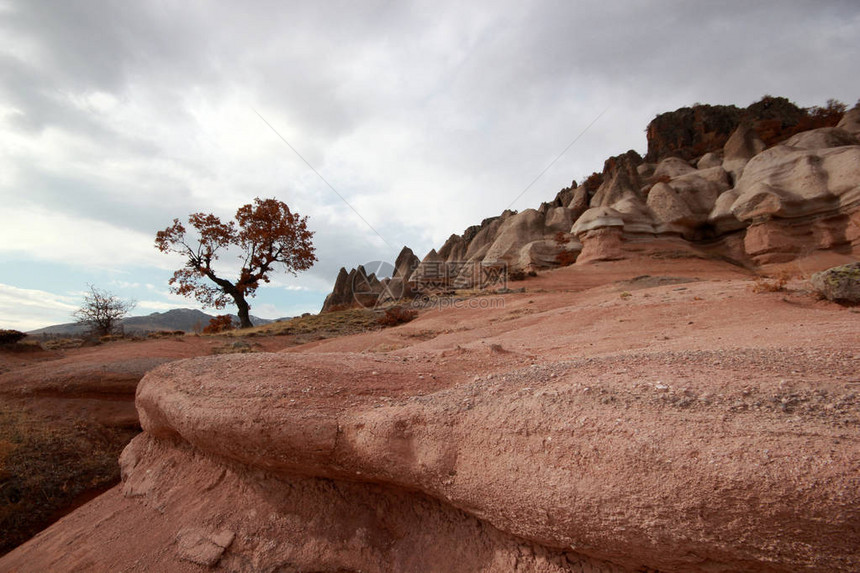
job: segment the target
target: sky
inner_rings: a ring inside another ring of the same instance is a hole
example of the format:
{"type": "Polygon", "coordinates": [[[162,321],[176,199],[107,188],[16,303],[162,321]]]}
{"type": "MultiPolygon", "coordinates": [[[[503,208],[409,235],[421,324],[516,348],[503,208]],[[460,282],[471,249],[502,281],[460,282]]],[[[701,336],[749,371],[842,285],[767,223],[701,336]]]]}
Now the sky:
{"type": "MultiPolygon", "coordinates": [[[[319,262],[298,276],[280,272],[251,299],[252,315],[274,318],[318,311],[340,268],[393,259],[405,244],[422,257],[455,233],[505,210],[532,208],[601,167],[606,158],[632,149],[646,153],[645,127],[656,114],[697,103],[748,105],[766,94],[785,96],[802,106],[822,105],[831,97],[853,106],[860,95],[860,3],[852,1],[517,1],[200,1],[0,0],[0,328],[27,330],[70,321],[90,284],[137,303],[133,315],[200,306],[168,291],[168,279],[185,261],[154,249],[155,233],[194,212],[214,213],[226,221],[256,197],[277,198],[308,219],[319,262]]],[[[225,276],[238,269],[235,252],[222,259],[225,276]]]]}

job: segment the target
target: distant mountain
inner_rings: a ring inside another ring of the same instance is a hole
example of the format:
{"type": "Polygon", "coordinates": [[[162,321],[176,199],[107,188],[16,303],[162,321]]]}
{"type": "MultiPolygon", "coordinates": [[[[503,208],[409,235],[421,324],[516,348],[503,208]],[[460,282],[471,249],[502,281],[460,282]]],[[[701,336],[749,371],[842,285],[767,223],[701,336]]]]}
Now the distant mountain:
{"type": "MultiPolygon", "coordinates": [[[[174,309],[161,313],[157,312],[144,316],[135,316],[127,317],[120,322],[126,333],[141,333],[166,330],[191,332],[205,327],[214,316],[195,309],[174,309]]],[[[78,336],[86,333],[86,328],[76,323],[66,323],[46,327],[28,332],[31,335],[70,336],[78,336]]],[[[252,316],[251,320],[255,326],[271,323],[276,321],[252,316]]],[[[238,323],[237,315],[229,315],[238,323]]]]}

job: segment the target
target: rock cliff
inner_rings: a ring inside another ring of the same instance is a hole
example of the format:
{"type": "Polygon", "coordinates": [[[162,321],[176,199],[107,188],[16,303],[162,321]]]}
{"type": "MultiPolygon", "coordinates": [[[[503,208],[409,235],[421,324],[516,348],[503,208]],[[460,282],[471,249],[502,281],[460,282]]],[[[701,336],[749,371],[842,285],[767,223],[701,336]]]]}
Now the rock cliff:
{"type": "MultiPolygon", "coordinates": [[[[480,288],[481,267],[502,268],[513,275],[571,264],[623,259],[638,242],[655,238],[685,241],[685,249],[752,267],[801,259],[821,250],[860,254],[860,140],[860,107],[843,113],[843,107],[831,101],[826,108],[802,109],[785,99],[768,96],[746,108],[698,105],[657,116],[648,126],[648,152],[644,158],[632,150],[606,160],[603,170],[578,187],[575,181],[552,201],[518,213],[510,210],[450,237],[440,249],[425,256],[411,277],[414,292],[426,283],[439,290],[480,288]]],[[[330,298],[338,305],[368,305],[367,295],[360,301],[341,288],[356,281],[343,269],[330,298]]],[[[334,306],[327,300],[324,310],[334,306]]]]}

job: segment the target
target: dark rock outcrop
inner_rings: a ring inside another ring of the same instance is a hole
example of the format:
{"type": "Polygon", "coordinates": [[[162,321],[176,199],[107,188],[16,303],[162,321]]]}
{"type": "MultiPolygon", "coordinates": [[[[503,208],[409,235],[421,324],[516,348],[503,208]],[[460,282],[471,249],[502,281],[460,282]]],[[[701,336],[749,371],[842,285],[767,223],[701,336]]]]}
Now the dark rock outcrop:
{"type": "Polygon", "coordinates": [[[740,121],[743,111],[735,106],[726,106],[694,105],[658,115],[648,126],[647,131],[648,151],[644,160],[651,162],[656,162],[669,156],[675,156],[689,160],[711,151],[715,151],[722,148],[740,121]]]}

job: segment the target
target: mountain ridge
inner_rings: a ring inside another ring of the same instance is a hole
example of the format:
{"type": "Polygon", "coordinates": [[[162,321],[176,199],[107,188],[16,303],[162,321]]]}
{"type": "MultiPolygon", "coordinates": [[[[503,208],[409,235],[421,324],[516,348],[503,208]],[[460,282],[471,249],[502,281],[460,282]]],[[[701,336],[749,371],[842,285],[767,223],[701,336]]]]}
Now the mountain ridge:
{"type": "MultiPolygon", "coordinates": [[[[126,317],[120,320],[120,325],[125,333],[143,333],[164,330],[191,332],[205,327],[214,316],[197,309],[180,308],[161,312],[154,312],[148,315],[132,316],[126,317]]],[[[80,335],[86,333],[87,327],[76,323],[61,323],[26,332],[33,336],[80,335]]],[[[251,319],[255,326],[276,322],[284,319],[265,319],[251,315],[251,319]]],[[[236,314],[228,314],[236,321],[238,320],[236,314]]]]}

